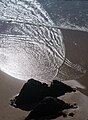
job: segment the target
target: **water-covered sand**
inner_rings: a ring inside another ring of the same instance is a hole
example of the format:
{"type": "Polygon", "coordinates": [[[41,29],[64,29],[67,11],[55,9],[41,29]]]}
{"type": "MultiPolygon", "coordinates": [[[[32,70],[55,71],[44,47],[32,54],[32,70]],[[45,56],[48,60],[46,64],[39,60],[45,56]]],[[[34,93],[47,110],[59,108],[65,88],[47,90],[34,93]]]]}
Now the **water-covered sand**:
{"type": "MultiPolygon", "coordinates": [[[[77,31],[71,30],[62,30],[62,33],[64,37],[64,41],[66,49],[66,58],[67,58],[73,63],[78,64],[82,66],[83,66],[83,67],[86,71],[84,75],[74,76],[73,75],[71,79],[77,80],[78,82],[84,86],[86,90],[82,90],[82,92],[84,92],[87,96],[88,94],[88,56],[87,58],[88,54],[87,56],[88,50],[88,32],[77,31]]],[[[72,74],[68,75],[70,76],[72,74]]],[[[70,79],[69,77],[67,78],[70,79]]]]}
{"type": "MultiPolygon", "coordinates": [[[[78,107],[77,109],[73,110],[72,110],[74,113],[75,114],[74,117],[70,117],[70,116],[66,118],[61,117],[56,119],[57,120],[65,120],[63,119],[70,120],[87,120],[88,118],[88,79],[87,81],[88,77],[88,59],[87,55],[88,51],[87,46],[88,48],[88,33],[86,32],[82,32],[70,30],[62,30],[62,32],[64,39],[65,46],[66,52],[66,58],[67,58],[72,62],[76,64],[79,64],[85,67],[86,73],[83,75],[75,75],[73,71],[73,75],[71,75],[72,73],[69,67],[65,69],[70,73],[66,75],[64,73],[64,77],[63,78],[65,83],[75,86],[77,86],[77,91],[78,92],[74,93],[67,94],[61,97],[61,99],[67,101],[65,102],[77,103],[78,107]],[[78,83],[80,84],[77,84],[78,83]]],[[[21,81],[12,77],[1,71],[0,72],[0,120],[24,120],[24,119],[28,114],[28,112],[22,111],[18,109],[16,109],[10,106],[9,102],[10,98],[19,92],[25,82],[26,81],[21,81]]],[[[63,69],[67,66],[63,64],[63,67],[60,69],[63,69]]],[[[55,78],[58,79],[59,79],[59,75],[55,78]]],[[[69,110],[70,111],[71,113],[71,110],[69,110]]],[[[67,110],[66,112],[68,112],[67,110]]]]}

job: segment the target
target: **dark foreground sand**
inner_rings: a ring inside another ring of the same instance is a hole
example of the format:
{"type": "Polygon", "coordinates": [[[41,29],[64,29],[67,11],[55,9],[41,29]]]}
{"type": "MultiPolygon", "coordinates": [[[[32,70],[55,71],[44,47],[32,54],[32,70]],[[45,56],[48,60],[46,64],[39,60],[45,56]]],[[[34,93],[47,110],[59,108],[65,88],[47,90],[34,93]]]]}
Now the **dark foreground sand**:
{"type": "MultiPolygon", "coordinates": [[[[18,80],[6,74],[1,71],[0,72],[0,120],[24,120],[24,119],[28,113],[29,112],[22,111],[18,109],[16,109],[10,106],[9,103],[10,98],[19,92],[25,82],[23,81],[18,80]]],[[[68,30],[62,30],[63,36],[64,36],[64,40],[66,48],[66,57],[71,61],[74,63],[77,63],[84,66],[86,70],[86,71],[88,71],[88,34],[87,32],[83,32],[68,30]]],[[[73,93],[67,94],[61,97],[61,98],[67,102],[72,103],[77,103],[78,107],[79,106],[76,110],[70,110],[70,112],[73,111],[75,113],[74,117],[70,117],[70,116],[66,118],[60,117],[55,120],[88,120],[88,72],[83,76],[81,77],[78,77],[78,79],[74,79],[85,87],[85,89],[80,88],[76,88],[79,90],[75,93],[73,93]]],[[[69,85],[71,81],[69,78],[67,82],[69,85]]],[[[58,80],[58,75],[57,78],[58,80]]],[[[67,110],[66,112],[68,112],[67,110]]]]}

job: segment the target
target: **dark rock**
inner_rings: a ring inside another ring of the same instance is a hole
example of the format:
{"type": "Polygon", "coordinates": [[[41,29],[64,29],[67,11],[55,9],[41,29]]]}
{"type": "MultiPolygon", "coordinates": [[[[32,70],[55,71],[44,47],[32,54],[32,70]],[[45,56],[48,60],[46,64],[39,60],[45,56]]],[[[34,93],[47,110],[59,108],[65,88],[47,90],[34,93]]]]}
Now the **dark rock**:
{"type": "Polygon", "coordinates": [[[45,83],[42,83],[33,79],[29,79],[27,83],[25,83],[18,96],[15,97],[15,99],[11,100],[11,105],[17,108],[19,108],[23,110],[29,111],[33,109],[36,105],[46,97],[50,96],[53,97],[58,97],[65,94],[65,93],[70,92],[75,92],[74,89],[67,85],[59,81],[55,80],[52,82],[50,87],[47,87],[49,86],[45,83]]]}
{"type": "Polygon", "coordinates": [[[69,116],[73,117],[74,115],[74,113],[69,113],[69,116]]]}
{"type": "Polygon", "coordinates": [[[70,104],[66,103],[63,101],[59,99],[51,97],[47,97],[45,98],[31,111],[25,120],[33,120],[31,119],[36,120],[43,120],[54,119],[60,116],[67,117],[67,114],[64,113],[63,110],[73,108],[70,104]]]}
{"type": "Polygon", "coordinates": [[[52,80],[54,81],[52,82],[50,87],[50,91],[49,95],[53,97],[58,97],[64,95],[66,93],[75,92],[77,91],[73,88],[67,85],[62,82],[56,80],[52,80]]]}
{"type": "Polygon", "coordinates": [[[15,97],[15,100],[11,100],[11,105],[17,108],[19,108],[23,110],[29,111],[35,107],[35,105],[37,105],[43,98],[47,96],[47,91],[48,85],[44,83],[43,85],[41,82],[40,82],[33,79],[29,79],[27,83],[25,83],[18,96],[15,97]]]}

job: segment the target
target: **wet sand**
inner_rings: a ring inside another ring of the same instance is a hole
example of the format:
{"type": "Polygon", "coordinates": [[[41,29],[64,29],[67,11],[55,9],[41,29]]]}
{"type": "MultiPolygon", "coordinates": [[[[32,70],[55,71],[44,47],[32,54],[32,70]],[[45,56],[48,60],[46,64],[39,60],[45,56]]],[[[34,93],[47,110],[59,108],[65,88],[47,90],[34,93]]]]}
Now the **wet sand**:
{"type": "Polygon", "coordinates": [[[67,58],[73,63],[78,64],[82,66],[83,66],[86,71],[86,72],[83,76],[78,78],[79,79],[76,79],[79,83],[86,87],[86,90],[81,90],[80,88],[81,92],[82,92],[88,96],[88,32],[85,32],[73,30],[61,30],[64,38],[64,40],[66,51],[66,58],[67,58]]]}
{"type": "Polygon", "coordinates": [[[22,120],[26,117],[25,116],[27,113],[18,109],[14,109],[14,108],[10,106],[10,101],[9,101],[12,96],[13,96],[19,92],[21,88],[24,83],[25,82],[16,79],[6,74],[1,71],[0,72],[0,120],[22,120]]]}
{"type": "MultiPolygon", "coordinates": [[[[0,120],[24,120],[24,119],[28,114],[29,113],[18,109],[16,109],[10,106],[9,102],[10,98],[19,92],[25,82],[26,81],[21,81],[14,78],[6,74],[1,71],[0,72],[0,120]]],[[[88,54],[87,56],[88,50],[88,33],[86,32],[82,32],[70,30],[62,30],[62,35],[63,33],[64,40],[66,51],[66,58],[67,58],[72,62],[76,64],[78,64],[77,63],[81,65],[88,71],[88,54]]],[[[87,120],[88,118],[88,84],[88,73],[87,71],[86,74],[84,76],[80,77],[77,78],[79,79],[74,79],[77,81],[85,87],[87,89],[77,88],[78,89],[76,93],[67,94],[61,97],[61,99],[65,100],[66,102],[73,103],[77,103],[77,104],[79,107],[75,110],[70,110],[70,112],[73,111],[75,115],[73,116],[75,117],[70,117],[70,116],[66,118],[60,117],[55,120],[87,120]]],[[[71,80],[69,79],[65,79],[70,81],[67,83],[69,84],[71,80]]],[[[58,75],[57,78],[58,80],[58,75]]],[[[68,112],[67,110],[66,112],[68,112]]]]}

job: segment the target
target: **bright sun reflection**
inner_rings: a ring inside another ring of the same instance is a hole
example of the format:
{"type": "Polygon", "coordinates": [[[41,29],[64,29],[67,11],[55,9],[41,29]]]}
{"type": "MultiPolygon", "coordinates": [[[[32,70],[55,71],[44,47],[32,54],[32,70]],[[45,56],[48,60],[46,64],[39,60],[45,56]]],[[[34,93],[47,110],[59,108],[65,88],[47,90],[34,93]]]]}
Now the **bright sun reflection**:
{"type": "MultiPolygon", "coordinates": [[[[52,55],[50,59],[48,55],[46,52],[49,52],[45,49],[42,54],[42,52],[39,48],[35,46],[36,50],[37,51],[33,51],[30,47],[25,49],[21,47],[16,46],[14,47],[12,46],[9,47],[9,46],[5,48],[5,47],[0,48],[0,64],[1,70],[12,76],[21,80],[28,80],[30,78],[34,78],[40,80],[47,80],[43,82],[46,82],[47,84],[48,80],[52,80],[57,73],[57,68],[53,60],[52,55]]],[[[61,63],[57,66],[59,66],[64,62],[62,61],[64,60],[56,59],[61,61],[58,62],[61,63]]]]}

